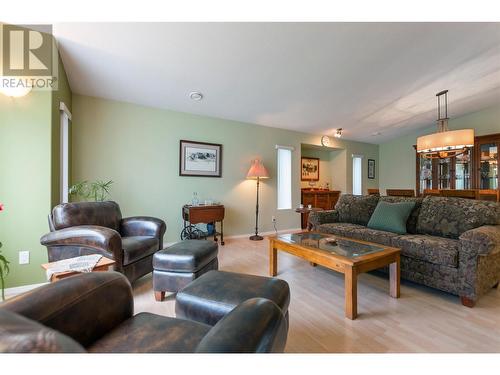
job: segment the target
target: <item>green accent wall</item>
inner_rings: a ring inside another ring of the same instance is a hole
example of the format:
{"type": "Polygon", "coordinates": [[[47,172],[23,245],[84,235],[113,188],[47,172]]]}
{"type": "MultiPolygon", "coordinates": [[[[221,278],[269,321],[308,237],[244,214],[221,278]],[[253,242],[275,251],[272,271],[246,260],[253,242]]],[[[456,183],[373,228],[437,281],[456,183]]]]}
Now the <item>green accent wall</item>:
{"type": "MultiPolygon", "coordinates": [[[[201,201],[208,199],[222,202],[226,207],[225,235],[239,235],[251,233],[255,225],[255,181],[245,179],[252,159],[260,158],[273,177],[261,183],[260,210],[260,232],[272,231],[271,215],[276,215],[278,229],[300,228],[300,216],[292,210],[277,210],[276,173],[276,154],[275,145],[293,146],[293,183],[292,206],[296,207],[300,202],[300,166],[301,144],[320,145],[320,136],[251,124],[146,107],[120,102],[85,96],[73,95],[73,135],[72,139],[73,157],[73,182],[84,180],[111,179],[115,182],[111,190],[111,198],[119,203],[124,216],[139,215],[149,215],[163,218],[167,224],[166,242],[178,241],[182,226],[181,207],[190,202],[193,192],[197,192],[201,201]],[[179,141],[182,139],[223,144],[222,178],[179,177],[179,141]]],[[[347,155],[354,153],[378,160],[378,145],[333,139],[332,147],[347,155]]],[[[343,180],[344,192],[352,190],[352,163],[350,158],[344,158],[343,166],[337,163],[339,179],[343,180]]],[[[378,180],[366,180],[366,161],[363,169],[364,189],[378,186],[378,180]]],[[[332,171],[333,180],[337,175],[332,171]]]]}
{"type": "MultiPolygon", "coordinates": [[[[427,128],[414,132],[410,134],[385,143],[381,144],[379,148],[380,156],[380,185],[381,193],[385,193],[386,188],[405,188],[416,189],[415,172],[416,158],[413,146],[416,142],[417,136],[429,134],[436,132],[436,125],[430,124],[427,128]]],[[[477,136],[489,134],[500,133],[500,105],[458,117],[450,119],[449,124],[450,130],[470,128],[474,128],[477,136]]]]}
{"type": "Polygon", "coordinates": [[[24,97],[13,98],[0,94],[0,202],[4,203],[6,209],[0,213],[0,240],[3,244],[2,252],[10,262],[10,272],[6,279],[6,288],[47,281],[40,265],[47,262],[47,249],[39,244],[40,237],[48,231],[47,216],[53,206],[59,199],[59,101],[63,101],[71,109],[71,92],[62,63],[59,58],[59,91],[33,91],[24,97]],[[30,264],[18,265],[18,251],[30,250],[30,264]]]}

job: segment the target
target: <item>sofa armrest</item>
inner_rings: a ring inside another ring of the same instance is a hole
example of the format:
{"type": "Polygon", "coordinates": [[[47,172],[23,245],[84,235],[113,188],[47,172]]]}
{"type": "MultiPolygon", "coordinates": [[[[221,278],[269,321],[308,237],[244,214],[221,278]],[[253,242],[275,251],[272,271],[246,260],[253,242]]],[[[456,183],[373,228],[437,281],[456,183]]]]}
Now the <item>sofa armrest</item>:
{"type": "Polygon", "coordinates": [[[315,229],[321,224],[338,222],[339,218],[339,214],[337,210],[327,210],[323,211],[314,211],[309,214],[308,220],[308,224],[310,228],[315,229]]]}
{"type": "Polygon", "coordinates": [[[48,247],[65,247],[63,246],[83,247],[97,250],[103,255],[115,260],[118,270],[123,262],[123,254],[121,236],[117,231],[106,227],[94,226],[88,226],[76,226],[54,231],[46,234],[40,239],[41,244],[48,247]]]}
{"type": "Polygon", "coordinates": [[[63,279],[54,283],[48,284],[8,300],[2,304],[2,308],[18,314],[67,335],[86,347],[133,315],[133,298],[131,286],[125,276],[116,272],[93,272],[79,275],[63,279]]]}
{"type": "Polygon", "coordinates": [[[121,220],[120,231],[124,237],[129,236],[152,236],[158,238],[162,240],[164,235],[166,231],[166,223],[162,220],[158,218],[153,217],[141,216],[131,217],[125,218],[121,220]]]}
{"type": "Polygon", "coordinates": [[[464,232],[459,238],[461,245],[460,251],[464,251],[469,253],[472,255],[488,255],[500,252],[500,225],[486,225],[464,232]]]}
{"type": "Polygon", "coordinates": [[[280,308],[273,302],[267,299],[261,298],[252,298],[240,304],[216,324],[207,334],[198,345],[196,352],[201,353],[258,353],[283,352],[286,344],[287,336],[287,325],[286,320],[280,308]]]}

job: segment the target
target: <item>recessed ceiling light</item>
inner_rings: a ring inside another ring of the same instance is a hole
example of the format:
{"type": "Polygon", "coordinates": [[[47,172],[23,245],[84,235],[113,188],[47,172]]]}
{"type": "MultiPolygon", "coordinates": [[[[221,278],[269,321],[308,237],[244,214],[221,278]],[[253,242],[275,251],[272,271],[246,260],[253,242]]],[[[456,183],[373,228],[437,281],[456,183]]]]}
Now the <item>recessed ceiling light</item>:
{"type": "Polygon", "coordinates": [[[382,135],[382,133],[378,131],[371,134],[373,136],[378,136],[382,135]]]}
{"type": "Polygon", "coordinates": [[[337,130],[336,128],[336,131],[334,135],[334,137],[339,138],[341,138],[343,129],[342,128],[338,128],[337,130]]]}
{"type": "Polygon", "coordinates": [[[201,101],[203,98],[203,94],[200,92],[194,91],[189,94],[190,99],[194,100],[195,101],[201,101]]]}

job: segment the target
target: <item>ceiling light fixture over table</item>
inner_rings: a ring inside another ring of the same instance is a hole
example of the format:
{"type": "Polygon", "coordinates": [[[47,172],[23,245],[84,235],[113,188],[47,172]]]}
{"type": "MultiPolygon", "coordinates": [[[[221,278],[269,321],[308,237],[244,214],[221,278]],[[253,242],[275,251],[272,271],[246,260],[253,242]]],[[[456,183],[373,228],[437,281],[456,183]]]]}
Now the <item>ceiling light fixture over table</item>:
{"type": "Polygon", "coordinates": [[[434,159],[437,158],[451,158],[465,153],[468,149],[474,145],[474,129],[463,129],[450,131],[448,128],[447,101],[447,96],[448,90],[444,90],[436,94],[438,101],[437,133],[423,136],[417,138],[417,151],[422,157],[434,159]],[[444,102],[444,112],[442,112],[441,103],[442,98],[444,102]]]}

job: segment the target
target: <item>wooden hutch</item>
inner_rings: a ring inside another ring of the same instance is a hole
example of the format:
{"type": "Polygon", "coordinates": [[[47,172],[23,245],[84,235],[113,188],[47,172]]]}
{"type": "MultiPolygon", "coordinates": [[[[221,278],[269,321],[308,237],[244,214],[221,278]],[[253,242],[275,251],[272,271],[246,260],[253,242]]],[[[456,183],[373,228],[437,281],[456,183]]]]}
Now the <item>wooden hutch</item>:
{"type": "MultiPolygon", "coordinates": [[[[313,208],[317,208],[325,210],[330,210],[334,208],[338,200],[341,193],[340,191],[327,190],[321,189],[311,189],[305,188],[301,190],[301,203],[306,207],[310,204],[313,208]]],[[[306,212],[301,214],[301,221],[302,229],[306,229],[309,214],[310,213],[306,212]]]]}

